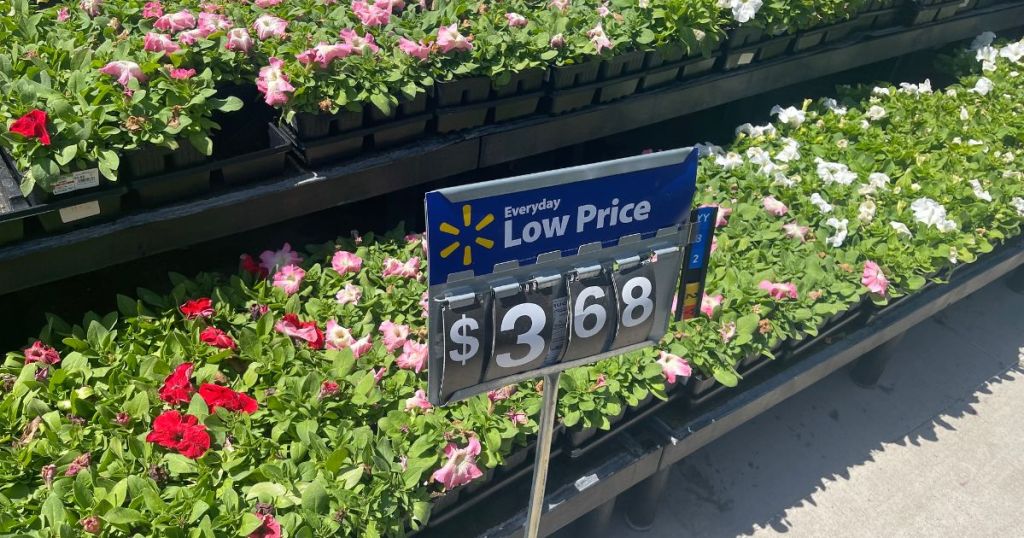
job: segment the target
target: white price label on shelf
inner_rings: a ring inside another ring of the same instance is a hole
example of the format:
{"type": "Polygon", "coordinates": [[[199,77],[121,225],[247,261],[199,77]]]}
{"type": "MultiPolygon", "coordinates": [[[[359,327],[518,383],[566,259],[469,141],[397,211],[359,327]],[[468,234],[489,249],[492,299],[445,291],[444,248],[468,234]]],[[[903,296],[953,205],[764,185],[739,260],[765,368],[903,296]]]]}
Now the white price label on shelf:
{"type": "Polygon", "coordinates": [[[62,222],[66,224],[94,216],[101,214],[98,200],[83,203],[59,209],[59,214],[62,222]]]}
{"type": "Polygon", "coordinates": [[[78,171],[60,176],[56,183],[52,186],[52,193],[56,195],[64,194],[98,186],[99,184],[99,174],[98,169],[94,168],[86,170],[78,171]]]}

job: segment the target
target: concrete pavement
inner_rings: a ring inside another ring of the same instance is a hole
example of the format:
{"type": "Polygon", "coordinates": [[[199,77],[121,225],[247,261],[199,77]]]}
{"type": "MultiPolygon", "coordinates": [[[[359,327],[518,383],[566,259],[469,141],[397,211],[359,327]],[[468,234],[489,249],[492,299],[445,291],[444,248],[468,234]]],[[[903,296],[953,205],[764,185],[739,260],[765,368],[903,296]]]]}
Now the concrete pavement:
{"type": "Polygon", "coordinates": [[[654,528],[647,532],[631,531],[618,513],[606,536],[633,538],[764,536],[820,537],[941,536],[971,537],[1024,536],[1024,451],[1024,298],[998,281],[915,327],[894,350],[894,357],[877,387],[861,389],[850,381],[845,368],[692,455],[673,468],[670,487],[661,500],[654,528]]]}

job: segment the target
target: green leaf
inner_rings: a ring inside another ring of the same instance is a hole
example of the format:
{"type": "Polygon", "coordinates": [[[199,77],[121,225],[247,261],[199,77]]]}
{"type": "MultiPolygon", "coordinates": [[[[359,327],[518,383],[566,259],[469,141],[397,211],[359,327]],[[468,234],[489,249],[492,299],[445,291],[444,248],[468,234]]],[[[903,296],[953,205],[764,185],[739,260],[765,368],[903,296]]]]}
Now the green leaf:
{"type": "Polygon", "coordinates": [[[213,144],[212,139],[207,136],[199,134],[193,134],[188,137],[189,142],[199,151],[206,156],[212,155],[213,149],[213,144]]]}
{"type": "Polygon", "coordinates": [[[115,507],[102,516],[104,520],[113,525],[129,525],[146,521],[148,520],[143,514],[136,510],[128,508],[119,507],[115,507]]]}
{"type": "Polygon", "coordinates": [[[73,144],[63,148],[57,157],[56,161],[59,165],[64,166],[68,164],[77,156],[78,148],[77,144],[73,144]]]}
{"type": "Polygon", "coordinates": [[[54,492],[51,493],[43,504],[40,514],[43,521],[50,526],[58,527],[65,522],[66,515],[61,498],[54,492]]]}
{"type": "Polygon", "coordinates": [[[242,100],[234,96],[230,96],[225,99],[213,98],[215,99],[210,99],[206,102],[214,109],[223,112],[233,112],[241,109],[243,106],[242,100]]]}
{"type": "Polygon", "coordinates": [[[327,492],[319,482],[314,481],[308,485],[302,493],[302,507],[307,510],[320,514],[325,514],[329,512],[330,508],[330,499],[327,492]]]}
{"type": "Polygon", "coordinates": [[[272,502],[275,498],[284,496],[288,490],[282,485],[271,482],[260,482],[250,487],[246,494],[246,498],[251,499],[257,499],[263,502],[272,502]]]}
{"type": "Polygon", "coordinates": [[[242,522],[237,533],[238,536],[249,536],[261,526],[263,522],[262,519],[251,513],[245,513],[242,518],[242,522]]]}

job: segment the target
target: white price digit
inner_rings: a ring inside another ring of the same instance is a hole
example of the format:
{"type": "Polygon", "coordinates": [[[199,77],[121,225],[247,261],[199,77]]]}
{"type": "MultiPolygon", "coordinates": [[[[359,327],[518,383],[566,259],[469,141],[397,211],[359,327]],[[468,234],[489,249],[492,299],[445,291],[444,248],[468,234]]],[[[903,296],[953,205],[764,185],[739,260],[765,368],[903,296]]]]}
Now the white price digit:
{"type": "Polygon", "coordinates": [[[644,322],[653,312],[654,304],[650,297],[653,290],[652,282],[647,277],[634,277],[626,282],[622,289],[622,299],[625,304],[622,318],[622,326],[629,328],[637,326],[644,322]],[[642,310],[638,315],[637,309],[642,310]]]}
{"type": "Polygon", "coordinates": [[[591,286],[586,288],[580,292],[576,299],[573,309],[574,314],[573,325],[574,333],[580,338],[588,338],[593,336],[603,329],[607,320],[607,311],[599,304],[593,304],[589,306],[585,306],[587,301],[591,299],[604,299],[605,293],[601,287],[595,286],[591,286]],[[584,320],[592,316],[595,320],[593,326],[589,329],[585,327],[584,320]]]}
{"type": "Polygon", "coordinates": [[[539,335],[546,323],[546,313],[539,305],[532,303],[522,303],[510,308],[503,318],[500,325],[500,331],[505,332],[514,330],[516,322],[519,318],[526,317],[530,318],[530,327],[526,333],[518,335],[516,343],[520,345],[529,345],[529,350],[523,358],[513,360],[510,353],[500,353],[495,358],[497,365],[506,368],[514,368],[528,363],[540,357],[543,352],[545,345],[544,339],[539,335]]]}

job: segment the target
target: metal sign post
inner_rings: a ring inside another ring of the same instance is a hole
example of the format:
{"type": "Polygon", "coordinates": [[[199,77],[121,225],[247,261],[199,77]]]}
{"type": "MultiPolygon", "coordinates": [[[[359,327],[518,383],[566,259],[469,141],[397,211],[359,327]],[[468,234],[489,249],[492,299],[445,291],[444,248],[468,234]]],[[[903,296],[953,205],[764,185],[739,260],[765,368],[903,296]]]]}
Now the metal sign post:
{"type": "Polygon", "coordinates": [[[707,235],[691,218],[691,207],[696,188],[697,152],[685,149],[434,191],[425,195],[429,267],[428,316],[428,397],[433,405],[443,405],[529,379],[544,376],[543,400],[526,536],[538,536],[557,406],[559,377],[561,371],[658,344],[672,318],[671,307],[687,252],[706,252],[706,244],[696,250],[688,247],[707,235]]]}

